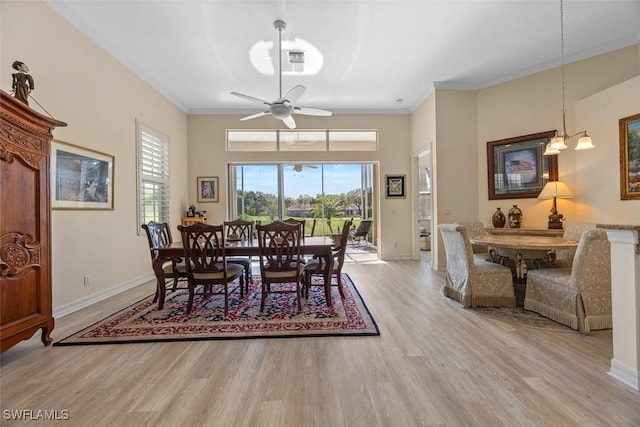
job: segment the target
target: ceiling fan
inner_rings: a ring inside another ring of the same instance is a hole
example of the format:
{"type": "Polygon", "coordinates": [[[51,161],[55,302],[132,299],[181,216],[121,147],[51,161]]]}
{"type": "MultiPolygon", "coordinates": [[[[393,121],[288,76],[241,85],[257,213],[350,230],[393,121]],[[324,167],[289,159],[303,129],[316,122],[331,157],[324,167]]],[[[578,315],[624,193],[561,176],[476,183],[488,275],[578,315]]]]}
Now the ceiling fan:
{"type": "Polygon", "coordinates": [[[247,100],[260,103],[269,106],[267,110],[248,116],[242,118],[241,121],[247,120],[264,116],[269,114],[283,121],[286,126],[291,129],[295,128],[296,124],[292,114],[297,114],[313,116],[331,116],[333,112],[315,108],[293,106],[293,104],[299,100],[306,88],[302,85],[298,85],[289,90],[283,97],[282,92],[282,32],[286,27],[286,23],[281,20],[276,20],[273,24],[278,33],[279,83],[279,98],[272,102],[268,102],[264,100],[247,95],[235,92],[231,92],[231,94],[247,100]]]}
{"type": "Polygon", "coordinates": [[[315,169],[319,166],[314,165],[300,164],[296,164],[293,166],[293,170],[296,172],[301,172],[303,167],[311,168],[314,169],[315,169]]]}

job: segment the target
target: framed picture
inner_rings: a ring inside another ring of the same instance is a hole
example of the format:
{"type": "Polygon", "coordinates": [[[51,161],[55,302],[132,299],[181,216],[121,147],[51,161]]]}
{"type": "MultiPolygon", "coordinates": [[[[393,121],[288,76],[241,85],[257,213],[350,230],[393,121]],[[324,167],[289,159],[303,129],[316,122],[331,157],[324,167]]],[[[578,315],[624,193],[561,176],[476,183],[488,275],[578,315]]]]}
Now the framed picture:
{"type": "Polygon", "coordinates": [[[52,144],[51,161],[51,181],[52,185],[51,194],[52,201],[51,205],[52,209],[110,210],[114,209],[113,193],[114,177],[114,156],[60,141],[54,140],[52,144]]]}
{"type": "Polygon", "coordinates": [[[385,175],[386,183],[386,198],[405,198],[405,175],[385,175]]]}
{"type": "Polygon", "coordinates": [[[219,179],[216,175],[216,177],[197,177],[197,181],[198,203],[219,202],[219,179]]]}
{"type": "Polygon", "coordinates": [[[555,131],[549,131],[534,134],[487,142],[488,182],[488,200],[523,198],[536,198],[548,180],[558,180],[557,155],[543,156],[546,145],[555,134],[555,131]]]}
{"type": "Polygon", "coordinates": [[[621,200],[640,200],[640,114],[619,119],[620,149],[620,164],[621,200]]]}

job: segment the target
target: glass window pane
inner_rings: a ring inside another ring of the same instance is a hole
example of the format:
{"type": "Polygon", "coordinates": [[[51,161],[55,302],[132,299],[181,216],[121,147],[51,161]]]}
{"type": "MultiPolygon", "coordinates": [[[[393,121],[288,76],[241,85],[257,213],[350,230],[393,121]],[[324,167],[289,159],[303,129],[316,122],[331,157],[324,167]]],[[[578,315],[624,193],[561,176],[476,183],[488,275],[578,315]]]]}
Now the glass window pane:
{"type": "Polygon", "coordinates": [[[377,131],[373,130],[331,130],[329,133],[329,151],[377,151],[377,131]]]}
{"type": "Polygon", "coordinates": [[[280,140],[280,151],[327,151],[327,146],[326,142],[327,136],[327,131],[307,131],[283,130],[279,132],[280,140]]]}
{"type": "Polygon", "coordinates": [[[227,151],[240,151],[249,152],[272,151],[277,151],[277,132],[274,130],[227,130],[227,151]]]}

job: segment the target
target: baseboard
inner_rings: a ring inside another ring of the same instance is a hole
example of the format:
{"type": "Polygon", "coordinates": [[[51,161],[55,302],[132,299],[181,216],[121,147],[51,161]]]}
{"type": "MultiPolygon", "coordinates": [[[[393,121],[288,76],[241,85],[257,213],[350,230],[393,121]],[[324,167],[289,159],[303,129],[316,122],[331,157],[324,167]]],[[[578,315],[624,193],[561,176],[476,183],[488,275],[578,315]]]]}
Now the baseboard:
{"type": "Polygon", "coordinates": [[[630,367],[621,363],[614,359],[611,359],[611,365],[610,369],[608,373],[609,375],[627,385],[637,391],[640,391],[640,374],[637,370],[630,367]]]}
{"type": "Polygon", "coordinates": [[[105,290],[98,292],[64,305],[56,307],[54,307],[53,313],[55,318],[60,318],[96,303],[127,290],[156,279],[153,274],[148,274],[105,290]]]}

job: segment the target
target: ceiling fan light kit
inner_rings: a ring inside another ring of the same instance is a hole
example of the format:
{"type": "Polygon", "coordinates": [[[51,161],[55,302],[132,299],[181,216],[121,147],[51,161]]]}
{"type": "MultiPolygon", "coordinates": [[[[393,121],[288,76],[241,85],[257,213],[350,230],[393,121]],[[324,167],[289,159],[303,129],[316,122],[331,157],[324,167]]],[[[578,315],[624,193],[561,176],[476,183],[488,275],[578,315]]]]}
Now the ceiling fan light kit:
{"type": "MultiPolygon", "coordinates": [[[[261,99],[235,92],[231,92],[232,95],[268,106],[268,110],[260,112],[241,118],[241,121],[253,119],[267,115],[271,115],[276,118],[281,120],[289,129],[293,129],[297,126],[292,115],[297,114],[313,116],[332,116],[331,111],[314,108],[304,107],[298,107],[293,105],[303,94],[306,88],[302,85],[298,85],[293,88],[283,96],[282,93],[282,32],[286,27],[286,23],[281,20],[277,20],[272,24],[278,33],[278,49],[279,83],[279,96],[274,102],[268,102],[261,99]]],[[[289,53],[289,61],[292,63],[304,63],[305,56],[303,50],[289,53]]]]}

